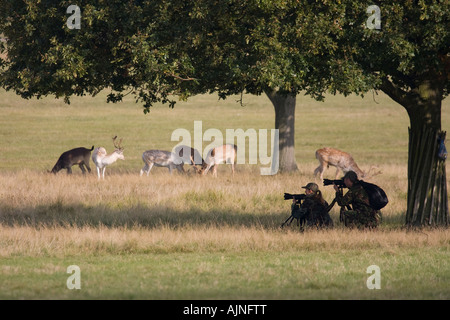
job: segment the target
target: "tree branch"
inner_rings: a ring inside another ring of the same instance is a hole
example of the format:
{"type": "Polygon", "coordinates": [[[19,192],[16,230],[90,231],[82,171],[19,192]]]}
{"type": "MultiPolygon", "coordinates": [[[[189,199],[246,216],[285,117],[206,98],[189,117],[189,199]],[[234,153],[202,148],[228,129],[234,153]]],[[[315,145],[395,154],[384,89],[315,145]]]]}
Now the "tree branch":
{"type": "Polygon", "coordinates": [[[386,78],[382,78],[382,83],[379,88],[386,94],[395,101],[404,107],[408,111],[412,110],[411,109],[414,105],[414,101],[413,94],[405,91],[400,88],[392,83],[391,81],[386,78]]]}
{"type": "Polygon", "coordinates": [[[181,77],[173,73],[171,73],[165,72],[166,75],[173,77],[176,79],[183,81],[191,81],[198,80],[198,79],[190,77],[184,78],[181,77]]]}

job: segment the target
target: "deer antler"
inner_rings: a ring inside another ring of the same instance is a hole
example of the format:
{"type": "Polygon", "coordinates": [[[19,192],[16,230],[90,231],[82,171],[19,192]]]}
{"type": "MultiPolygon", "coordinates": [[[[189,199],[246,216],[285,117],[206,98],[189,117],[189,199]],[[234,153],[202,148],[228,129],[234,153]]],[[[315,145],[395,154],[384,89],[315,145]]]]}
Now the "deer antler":
{"type": "Polygon", "coordinates": [[[373,166],[373,164],[368,171],[367,174],[368,177],[373,177],[377,175],[382,174],[382,172],[377,166],[373,166]],[[373,170],[373,174],[372,172],[373,170]]]}
{"type": "Polygon", "coordinates": [[[116,136],[112,138],[113,140],[114,147],[117,149],[122,150],[124,149],[121,145],[123,139],[122,137],[116,145],[116,142],[117,136],[116,136]]]}

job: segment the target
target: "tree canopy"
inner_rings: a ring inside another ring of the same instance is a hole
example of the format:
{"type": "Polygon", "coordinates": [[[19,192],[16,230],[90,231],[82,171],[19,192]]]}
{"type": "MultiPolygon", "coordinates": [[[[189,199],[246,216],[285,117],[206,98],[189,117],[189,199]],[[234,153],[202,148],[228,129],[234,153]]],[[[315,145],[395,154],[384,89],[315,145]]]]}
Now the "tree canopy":
{"type": "MultiPolygon", "coordinates": [[[[187,96],[205,92],[217,91],[221,97],[242,92],[260,94],[269,89],[296,94],[303,91],[317,98],[322,98],[325,91],[350,93],[370,90],[364,78],[355,74],[362,72],[352,62],[336,58],[344,32],[340,24],[344,25],[345,7],[326,2],[274,1],[213,1],[209,0],[179,1],[84,1],[81,5],[81,29],[69,29],[67,25],[69,1],[62,1],[56,4],[52,1],[2,1],[1,31],[8,39],[8,61],[3,61],[2,84],[5,88],[14,90],[24,98],[37,97],[50,94],[68,98],[72,95],[95,94],[106,87],[116,93],[109,98],[114,101],[119,100],[122,94],[131,90],[143,101],[146,109],[158,101],[169,102],[169,95],[187,96]]],[[[361,19],[365,17],[364,11],[360,12],[361,19]]]]}
{"type": "Polygon", "coordinates": [[[401,100],[401,90],[418,90],[418,79],[428,76],[434,80],[439,73],[443,97],[447,96],[449,87],[448,74],[449,6],[447,1],[382,1],[381,8],[382,30],[374,30],[366,27],[370,1],[317,1],[277,0],[225,1],[221,0],[87,1],[81,1],[81,29],[69,29],[66,24],[70,14],[66,13],[71,1],[20,1],[0,0],[2,6],[0,30],[8,39],[8,60],[2,60],[2,87],[12,89],[25,98],[36,97],[50,94],[68,98],[72,95],[95,94],[104,88],[111,88],[115,95],[109,98],[116,101],[125,92],[131,91],[144,101],[146,109],[159,100],[167,103],[170,95],[186,96],[215,90],[223,97],[245,91],[256,95],[273,88],[282,93],[305,93],[322,100],[324,92],[349,94],[366,92],[373,88],[381,89],[401,100]]]}

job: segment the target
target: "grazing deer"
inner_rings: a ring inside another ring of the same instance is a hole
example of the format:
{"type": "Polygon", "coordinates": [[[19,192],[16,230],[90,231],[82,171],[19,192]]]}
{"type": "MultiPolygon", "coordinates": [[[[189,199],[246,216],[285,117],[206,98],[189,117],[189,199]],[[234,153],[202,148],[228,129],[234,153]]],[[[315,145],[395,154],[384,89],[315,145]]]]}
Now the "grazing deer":
{"type": "Polygon", "coordinates": [[[197,172],[205,176],[212,166],[213,170],[212,171],[214,177],[217,177],[217,168],[218,164],[223,163],[231,164],[232,175],[234,175],[235,167],[234,169],[237,153],[237,146],[233,144],[227,144],[213,148],[209,151],[205,161],[205,165],[197,172]]]}
{"type": "MultiPolygon", "coordinates": [[[[319,166],[314,170],[314,177],[320,172],[320,178],[322,181],[325,167],[334,166],[336,167],[336,173],[335,178],[336,180],[340,169],[344,174],[349,171],[353,171],[357,174],[359,179],[371,176],[370,172],[376,167],[372,166],[367,173],[360,169],[350,154],[347,153],[334,148],[327,148],[317,149],[315,155],[319,162],[319,166]]],[[[371,175],[381,174],[381,171],[378,172],[371,175]]]]}
{"type": "Polygon", "coordinates": [[[110,165],[115,162],[119,159],[124,160],[123,152],[124,148],[121,146],[122,138],[117,145],[116,143],[117,135],[113,139],[113,144],[115,148],[114,152],[108,155],[104,147],[99,147],[94,150],[92,157],[92,159],[96,166],[99,180],[102,175],[103,180],[105,178],[105,174],[106,166],[110,165]]]}
{"type": "Polygon", "coordinates": [[[184,145],[180,145],[176,147],[175,147],[173,152],[174,152],[176,156],[180,157],[184,164],[188,164],[192,165],[193,168],[196,173],[198,173],[200,169],[196,166],[201,164],[201,168],[206,168],[206,164],[200,153],[197,149],[184,145]]]}
{"type": "Polygon", "coordinates": [[[94,148],[94,146],[91,147],[93,148],[89,149],[83,147],[75,148],[67,151],[61,154],[61,155],[52,169],[51,172],[55,174],[62,169],[67,169],[67,175],[72,173],[71,166],[78,164],[84,175],[86,171],[84,167],[85,165],[89,173],[92,172],[90,168],[89,163],[91,152],[94,148]]]}
{"type": "Polygon", "coordinates": [[[184,164],[181,158],[174,153],[169,151],[157,150],[147,150],[142,155],[142,159],[145,165],[140,172],[140,176],[142,176],[144,172],[148,175],[154,164],[155,166],[162,167],[166,167],[169,169],[169,173],[172,174],[172,170],[175,168],[180,172],[185,173],[183,166],[184,164]]]}

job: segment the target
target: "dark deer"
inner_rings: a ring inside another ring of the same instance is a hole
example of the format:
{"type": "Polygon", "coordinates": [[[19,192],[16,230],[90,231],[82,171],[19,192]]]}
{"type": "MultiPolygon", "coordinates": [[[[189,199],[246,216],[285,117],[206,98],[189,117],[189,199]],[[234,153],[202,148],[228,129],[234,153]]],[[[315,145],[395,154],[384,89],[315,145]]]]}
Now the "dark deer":
{"type": "Polygon", "coordinates": [[[190,164],[193,168],[196,173],[199,173],[200,169],[196,166],[199,165],[201,166],[201,168],[205,169],[207,165],[198,150],[188,146],[184,145],[180,145],[176,147],[175,147],[173,152],[180,158],[184,164],[190,164]]]}
{"type": "Polygon", "coordinates": [[[63,169],[67,169],[67,175],[72,173],[71,167],[74,165],[79,165],[80,169],[81,169],[83,174],[87,173],[84,167],[85,166],[90,174],[91,170],[89,164],[91,152],[94,148],[94,146],[91,147],[93,148],[89,149],[83,147],[75,148],[62,153],[58,160],[51,171],[51,172],[55,174],[63,169]]]}

